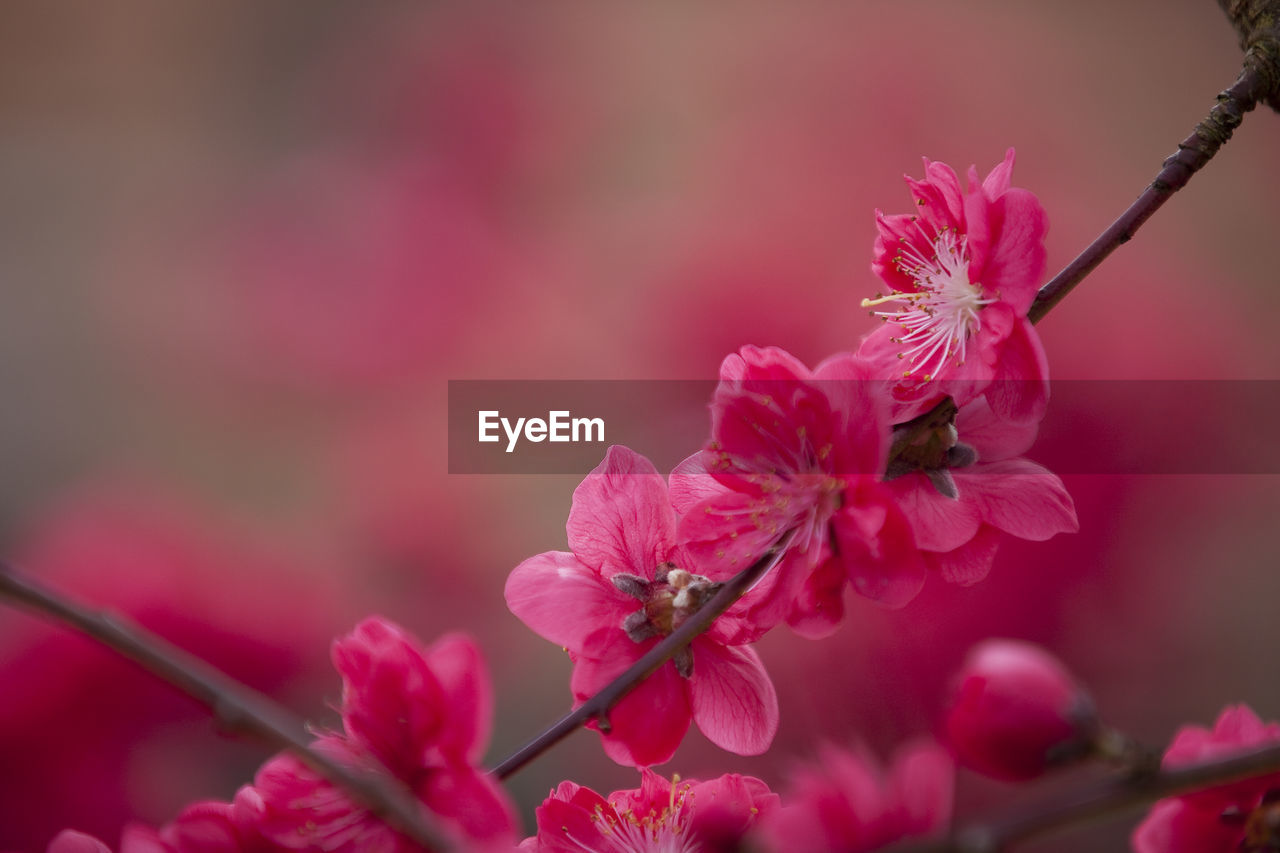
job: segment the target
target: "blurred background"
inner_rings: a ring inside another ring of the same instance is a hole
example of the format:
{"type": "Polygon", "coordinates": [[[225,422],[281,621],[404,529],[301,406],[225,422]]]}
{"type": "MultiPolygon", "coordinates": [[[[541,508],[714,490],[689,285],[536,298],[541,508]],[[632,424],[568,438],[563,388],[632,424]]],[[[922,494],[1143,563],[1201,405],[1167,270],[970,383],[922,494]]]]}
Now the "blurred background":
{"type": "MultiPolygon", "coordinates": [[[[445,454],[448,379],[705,378],[740,344],[781,345],[809,362],[856,344],[870,322],[857,303],[879,287],[870,270],[874,209],[903,210],[922,155],[986,172],[1016,145],[1015,183],[1036,191],[1050,214],[1049,273],[1063,266],[1132,201],[1239,69],[1235,35],[1210,0],[791,3],[710,4],[209,2],[24,0],[0,8],[0,553],[59,587],[123,611],[320,724],[333,724],[341,688],[326,659],[330,640],[373,611],[399,621],[429,642],[447,630],[469,630],[489,655],[499,702],[490,760],[497,760],[567,709],[569,661],[508,614],[501,595],[507,572],[529,554],[561,548],[575,476],[449,476],[445,454]]],[[[967,590],[936,582],[901,612],[851,600],[847,625],[832,639],[810,644],[776,631],[760,647],[781,694],[782,729],[770,754],[751,760],[717,752],[694,732],[666,770],[692,778],[747,771],[782,789],[791,763],[812,754],[818,739],[867,742],[878,754],[936,727],[949,676],[975,639],[1008,635],[1046,643],[1084,678],[1112,723],[1160,746],[1183,721],[1210,723],[1224,704],[1247,700],[1264,718],[1280,718],[1280,685],[1266,651],[1280,641],[1275,531],[1280,485],[1270,476],[1121,476],[1125,459],[1101,457],[1070,478],[1082,532],[1041,544],[1006,541],[988,581],[967,590]]],[[[1278,257],[1280,116],[1255,113],[1215,161],[1040,326],[1055,377],[1078,379],[1275,379],[1280,372],[1278,257]]],[[[40,851],[58,829],[74,826],[114,842],[127,819],[163,823],[194,798],[230,797],[266,755],[258,746],[220,738],[202,710],[98,649],[19,612],[0,613],[0,849],[40,851]]],[[[581,732],[511,781],[529,827],[533,807],[564,777],[604,791],[637,784],[581,732]]],[[[1050,411],[1040,455],[1070,453],[1073,434],[1122,431],[1126,395],[1078,396],[1050,411]]],[[[1200,453],[1205,430],[1233,415],[1191,401],[1149,436],[1174,455],[1200,453]]],[[[963,815],[1037,794],[961,775],[958,807],[963,815]]],[[[1119,850],[1137,816],[1029,849],[1081,850],[1081,838],[1119,850]]]]}

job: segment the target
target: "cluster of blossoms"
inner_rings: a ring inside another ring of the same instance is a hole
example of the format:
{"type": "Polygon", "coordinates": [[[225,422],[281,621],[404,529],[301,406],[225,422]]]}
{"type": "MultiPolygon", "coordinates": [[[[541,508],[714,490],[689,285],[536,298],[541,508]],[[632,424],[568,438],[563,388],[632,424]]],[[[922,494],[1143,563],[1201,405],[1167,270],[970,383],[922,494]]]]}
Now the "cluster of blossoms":
{"type": "MultiPolygon", "coordinates": [[[[864,301],[884,323],[855,352],[834,354],[812,369],[782,349],[747,346],[723,360],[706,444],[665,476],[638,452],[616,445],[575,490],[567,524],[568,551],[548,551],[519,563],[506,583],[507,604],[533,631],[564,648],[575,665],[569,689],[578,708],[708,607],[714,619],[589,725],[599,731],[606,754],[640,773],[639,788],[603,795],[568,780],[537,808],[537,835],[518,842],[514,807],[493,777],[478,767],[491,725],[492,695],[483,660],[471,641],[455,634],[425,648],[396,625],[371,617],[333,646],[333,662],[343,679],[342,730],[317,737],[313,750],[355,771],[382,773],[402,783],[451,846],[468,850],[582,851],[867,850],[940,829],[950,817],[954,760],[999,779],[1029,779],[1060,763],[1097,753],[1104,736],[1087,696],[1061,664],[1028,644],[994,640],[975,649],[961,674],[944,726],[949,749],[923,742],[904,747],[886,773],[862,750],[824,746],[814,764],[796,770],[786,800],[758,779],[731,774],[707,781],[668,779],[650,769],[671,759],[692,723],[722,749],[749,756],[768,750],[779,725],[778,697],[753,644],[782,622],[804,637],[826,637],[842,623],[846,591],[895,609],[909,603],[933,574],[950,583],[974,584],[988,575],[1002,534],[1038,541],[1078,528],[1073,503],[1057,476],[1021,456],[1033,442],[1048,399],[1046,358],[1028,316],[1044,266],[1046,218],[1034,195],[1011,186],[1013,151],[983,180],[971,168],[965,189],[950,167],[926,161],[923,180],[907,180],[916,208],[909,215],[878,215],[874,267],[888,291],[864,301]],[[756,574],[749,589],[724,591],[743,572],[756,574]]],[[[130,827],[121,841],[121,853],[409,852],[415,845],[293,755],[271,759],[229,803],[196,803],[165,828],[130,827]]],[[[1280,833],[1280,778],[1266,778],[1160,803],[1134,837],[1139,853],[1201,849],[1271,849],[1280,833]]],[[[1184,730],[1166,756],[1167,766],[1280,737],[1280,724],[1263,725],[1244,708],[1226,711],[1214,731],[1184,730]]],[[[102,841],[68,830],[52,842],[50,853],[110,853],[102,841]]]]}

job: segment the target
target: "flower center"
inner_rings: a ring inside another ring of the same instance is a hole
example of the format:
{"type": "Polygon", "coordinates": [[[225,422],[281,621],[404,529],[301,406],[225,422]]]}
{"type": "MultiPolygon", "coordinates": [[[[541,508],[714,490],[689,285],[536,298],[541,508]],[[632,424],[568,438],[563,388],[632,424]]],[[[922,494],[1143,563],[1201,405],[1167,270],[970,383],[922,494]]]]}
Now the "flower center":
{"type": "Polygon", "coordinates": [[[916,288],[912,291],[893,291],[889,294],[862,300],[863,308],[900,302],[900,309],[871,312],[885,321],[902,326],[903,335],[889,339],[904,348],[897,355],[908,362],[902,378],[918,375],[926,383],[938,374],[951,358],[957,366],[965,362],[967,338],[981,328],[980,312],[983,307],[998,300],[984,297],[980,284],[970,282],[967,238],[958,236],[954,229],[944,228],[932,242],[933,256],[927,258],[915,245],[904,240],[904,246],[893,260],[898,269],[911,278],[916,288]]]}
{"type": "Polygon", "coordinates": [[[703,847],[686,829],[683,813],[688,787],[677,791],[678,775],[673,783],[669,804],[659,812],[656,808],[641,816],[629,809],[619,811],[615,802],[610,810],[597,806],[593,819],[604,843],[588,843],[570,835],[568,839],[584,850],[599,853],[698,853],[703,847]]]}
{"type": "MultiPolygon", "coordinates": [[[[674,563],[664,562],[657,567],[652,581],[636,575],[620,573],[613,576],[612,581],[619,590],[641,602],[642,606],[624,620],[622,627],[630,639],[638,643],[654,637],[669,635],[711,599],[723,584],[679,568],[674,563]]],[[[687,645],[672,658],[677,670],[686,678],[692,674],[692,653],[687,645]]]]}

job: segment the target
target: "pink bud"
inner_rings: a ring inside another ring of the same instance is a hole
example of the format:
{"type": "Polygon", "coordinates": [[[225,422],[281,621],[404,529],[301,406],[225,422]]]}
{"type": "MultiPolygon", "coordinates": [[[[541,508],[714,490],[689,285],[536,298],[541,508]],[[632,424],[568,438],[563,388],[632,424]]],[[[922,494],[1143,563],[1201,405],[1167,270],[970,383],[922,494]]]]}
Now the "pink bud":
{"type": "Polygon", "coordinates": [[[1061,663],[1041,647],[1022,641],[997,639],[984,641],[971,649],[958,678],[958,684],[946,717],[946,735],[960,763],[990,777],[1013,781],[1034,778],[1056,764],[1082,757],[1091,750],[1099,728],[1090,698],[1061,663]]]}

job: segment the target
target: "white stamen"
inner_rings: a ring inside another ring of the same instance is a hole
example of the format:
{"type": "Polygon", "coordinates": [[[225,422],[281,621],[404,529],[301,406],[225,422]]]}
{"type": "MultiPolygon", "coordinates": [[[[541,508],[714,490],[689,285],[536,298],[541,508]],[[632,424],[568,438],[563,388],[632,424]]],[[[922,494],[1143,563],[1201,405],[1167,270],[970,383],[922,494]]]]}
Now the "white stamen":
{"type": "Polygon", "coordinates": [[[980,310],[997,299],[984,297],[981,285],[970,282],[967,238],[958,236],[954,229],[946,228],[930,241],[934,249],[933,258],[926,258],[916,246],[903,239],[904,247],[894,261],[899,270],[911,278],[918,289],[910,292],[893,291],[889,295],[861,301],[864,308],[892,302],[902,303],[904,307],[895,311],[876,311],[875,315],[901,326],[904,334],[892,340],[905,346],[899,357],[909,360],[909,368],[903,374],[904,378],[920,372],[926,382],[938,374],[951,358],[957,366],[965,361],[968,337],[981,329],[980,310]]]}

